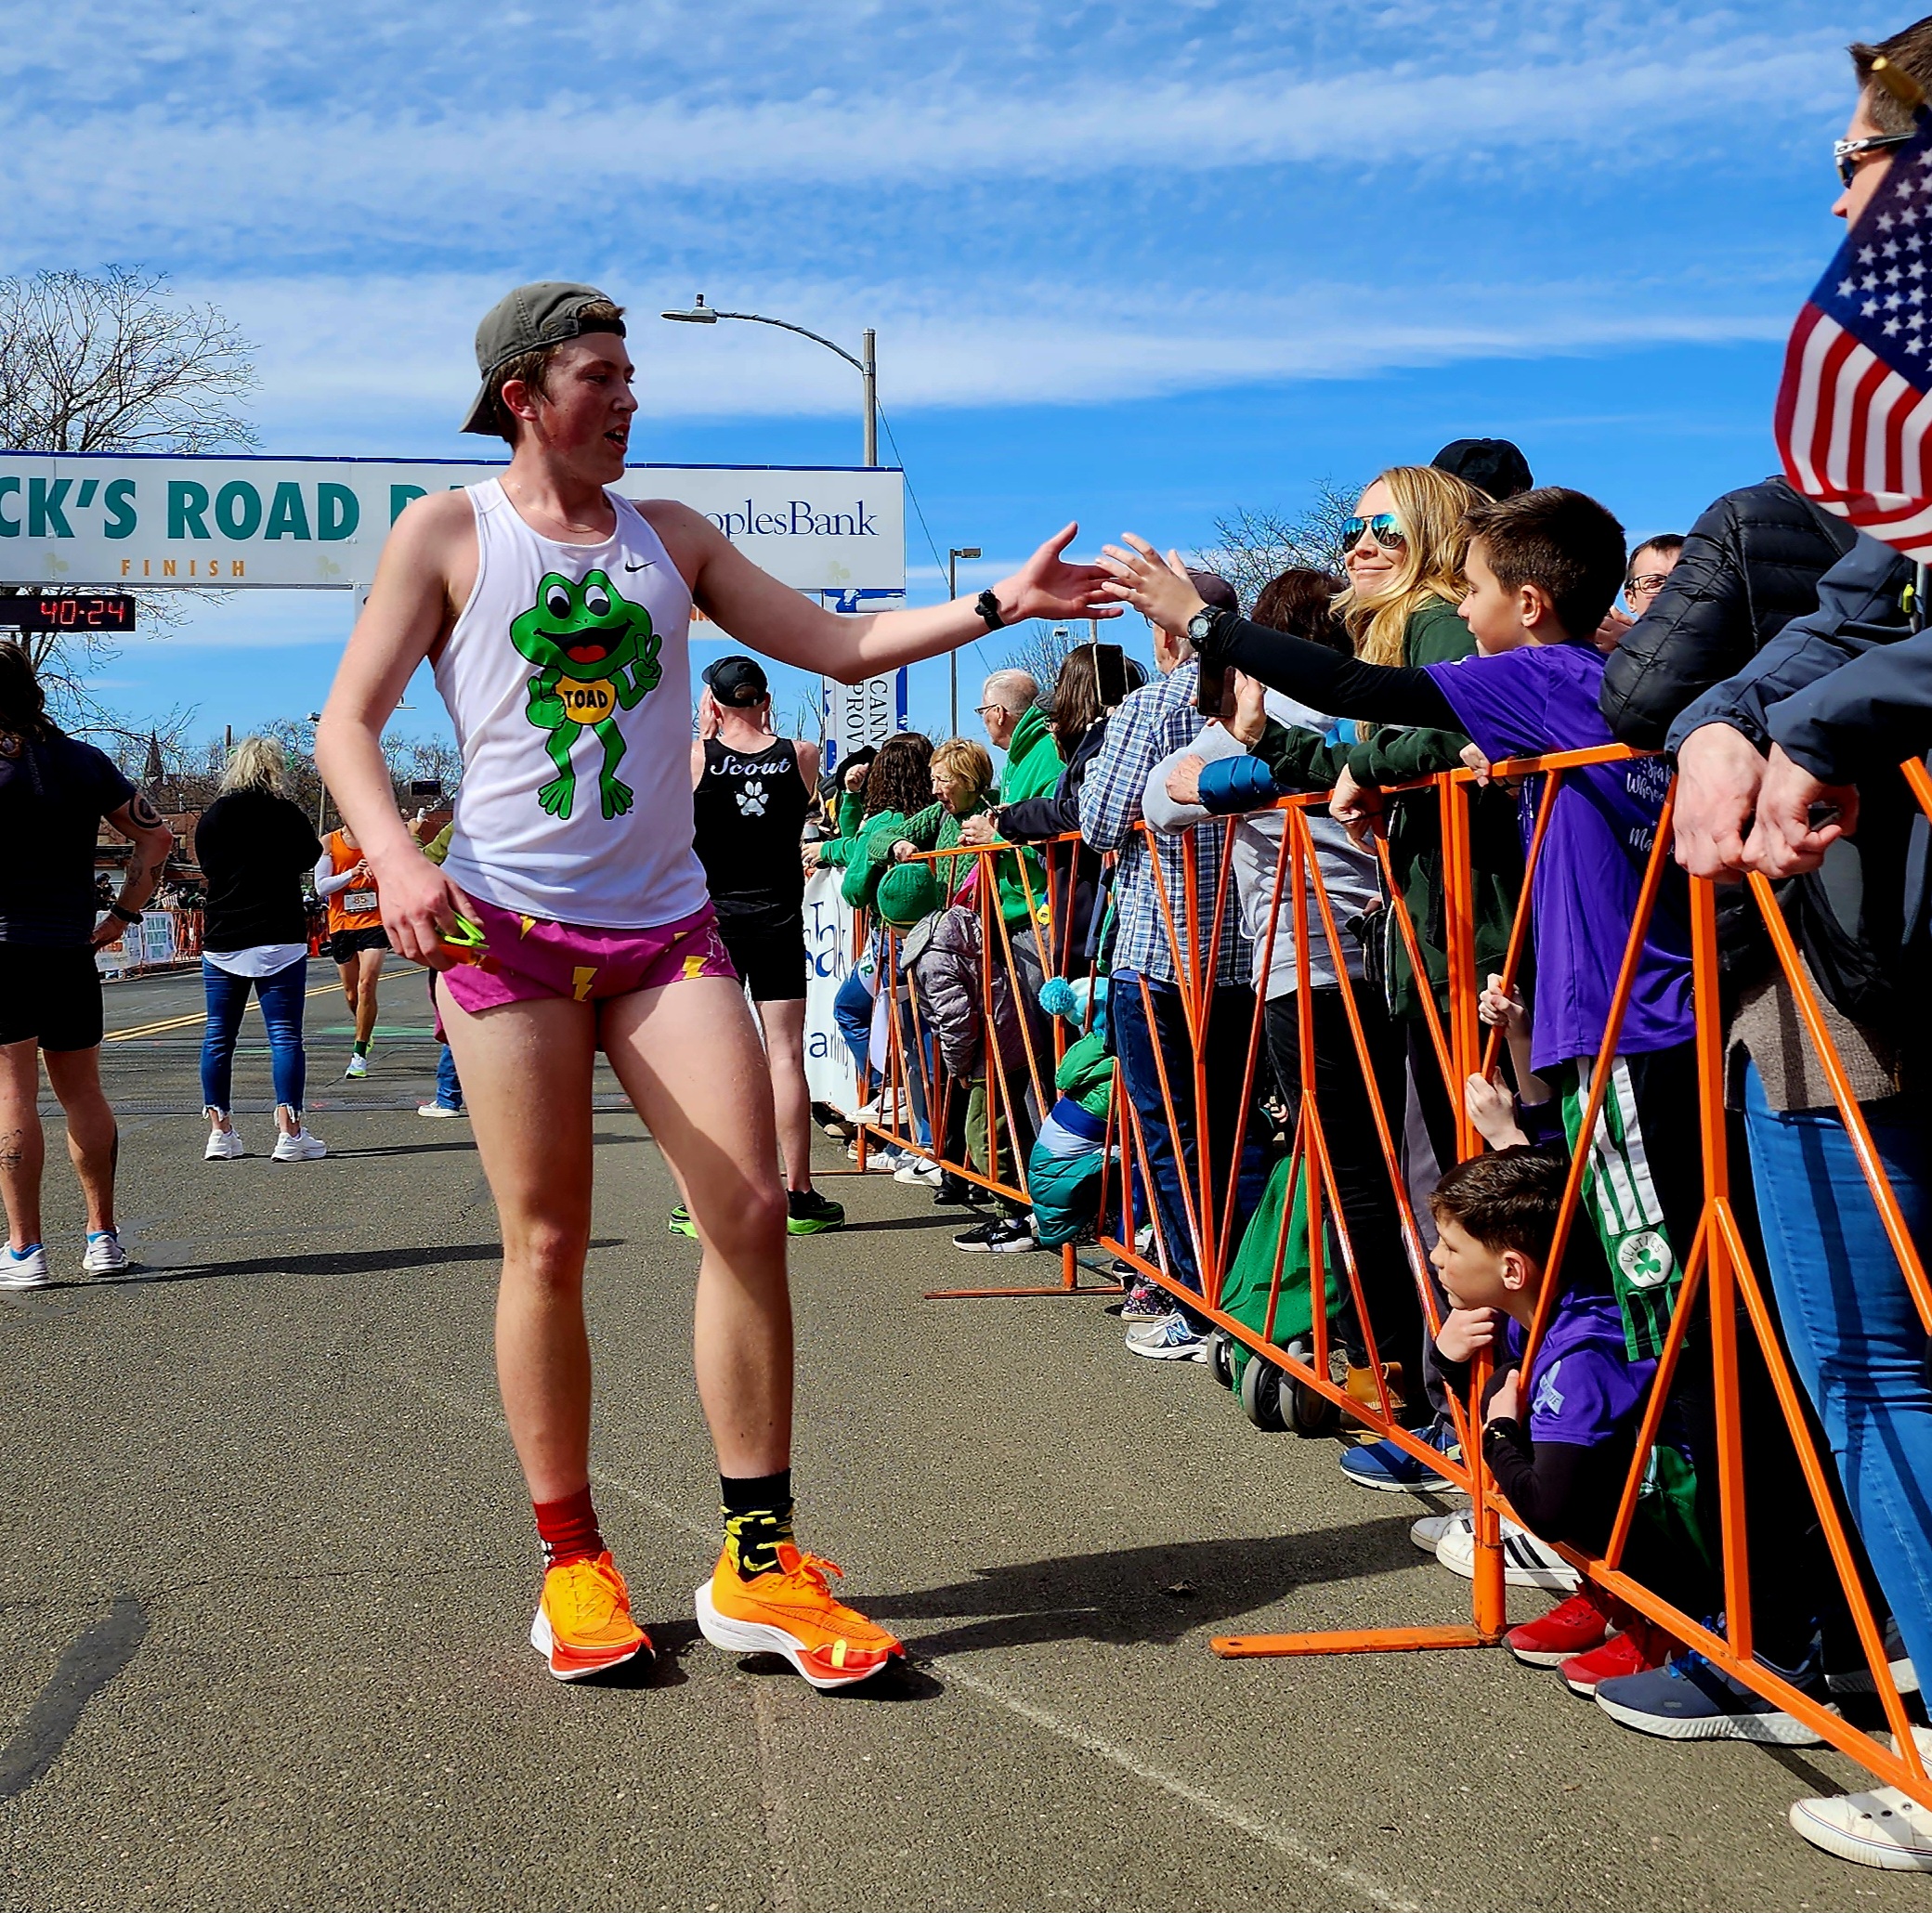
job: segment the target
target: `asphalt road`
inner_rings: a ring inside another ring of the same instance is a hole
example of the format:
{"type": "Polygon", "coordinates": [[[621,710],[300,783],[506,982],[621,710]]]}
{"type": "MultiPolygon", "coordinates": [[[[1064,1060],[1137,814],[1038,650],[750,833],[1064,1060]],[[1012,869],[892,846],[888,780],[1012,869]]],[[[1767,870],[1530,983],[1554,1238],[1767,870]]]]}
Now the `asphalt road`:
{"type": "MultiPolygon", "coordinates": [[[[526,1643],[537,1555],[489,1366],[494,1217],[464,1125],[417,1120],[436,1066],[421,974],[391,974],[372,1076],[338,1082],[350,1032],[326,964],[309,1008],[312,1126],[332,1149],[318,1164],[201,1161],[196,979],[156,979],[111,988],[107,1073],[123,1118],[123,1221],[137,1267],[115,1282],[78,1276],[81,1214],[57,1146],[48,1178],[59,1284],[1,1301],[0,1906],[28,1913],[218,1908],[689,1909],[1227,1908],[1242,1910],[1920,1907],[1924,1882],[1839,1866],[1788,1832],[1788,1802],[1854,1777],[1838,1756],[1647,1741],[1499,1652],[1220,1663],[1212,1633],[1466,1620],[1468,1588],[1408,1544],[1421,1503],[1348,1487],[1331,1445],[1255,1433],[1203,1368],[1135,1360],[1100,1301],[923,1302],[937,1281],[986,1279],[918,1192],[876,1176],[832,1180],[853,1226],[794,1246],[801,1351],[801,1538],[849,1569],[848,1593],[908,1640],[914,1665],[886,1692],[817,1697],[775,1660],[733,1660],[697,1636],[690,1594],[715,1556],[715,1482],[687,1358],[694,1246],[665,1232],[669,1177],[606,1077],[589,1297],[599,1365],[599,1509],[661,1658],[647,1678],[559,1686],[526,1643]]],[[[250,1141],[269,1142],[267,1054],[251,1011],[235,1097],[250,1141]]],[[[1050,1265],[1003,1258],[999,1280],[1050,1265]]]]}

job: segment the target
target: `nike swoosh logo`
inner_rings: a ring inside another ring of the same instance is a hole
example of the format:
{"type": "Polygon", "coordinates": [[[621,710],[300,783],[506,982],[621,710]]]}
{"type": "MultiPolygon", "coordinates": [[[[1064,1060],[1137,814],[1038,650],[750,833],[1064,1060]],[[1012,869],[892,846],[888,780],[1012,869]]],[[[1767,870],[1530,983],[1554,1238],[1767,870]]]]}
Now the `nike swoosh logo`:
{"type": "Polygon", "coordinates": [[[649,567],[653,561],[641,561],[635,565],[626,562],[623,568],[628,572],[632,572],[649,567]]]}

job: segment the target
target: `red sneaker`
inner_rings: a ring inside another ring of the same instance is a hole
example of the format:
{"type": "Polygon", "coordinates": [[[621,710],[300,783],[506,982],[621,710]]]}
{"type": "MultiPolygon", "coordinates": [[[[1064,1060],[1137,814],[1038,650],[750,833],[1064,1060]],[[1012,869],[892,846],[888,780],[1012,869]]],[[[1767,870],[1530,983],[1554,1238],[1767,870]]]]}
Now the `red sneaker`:
{"type": "Polygon", "coordinates": [[[1571,1596],[1536,1620],[1511,1629],[1505,1636],[1506,1645],[1519,1660],[1531,1666],[1554,1667],[1603,1646],[1610,1626],[1601,1609],[1585,1594],[1571,1596]]]}
{"type": "Polygon", "coordinates": [[[1659,1631],[1642,1622],[1635,1622],[1625,1631],[1615,1634],[1598,1648],[1561,1662],[1559,1672],[1573,1693],[1586,1698],[1593,1698],[1599,1682],[1648,1672],[1664,1665],[1675,1650],[1676,1644],[1659,1631]]]}

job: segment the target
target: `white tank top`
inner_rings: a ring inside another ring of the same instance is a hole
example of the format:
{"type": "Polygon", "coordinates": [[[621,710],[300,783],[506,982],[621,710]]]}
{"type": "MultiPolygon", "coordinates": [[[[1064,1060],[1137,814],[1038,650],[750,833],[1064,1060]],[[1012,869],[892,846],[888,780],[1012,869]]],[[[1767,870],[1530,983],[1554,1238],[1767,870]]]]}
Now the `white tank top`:
{"type": "Polygon", "coordinates": [[[533,532],[494,479],[468,488],[477,526],[476,586],[434,666],[437,686],[450,713],[464,764],[445,868],[461,888],[508,911],[594,928],[649,929],[689,916],[706,903],[706,882],[694,851],[690,768],[689,592],[655,531],[629,501],[607,492],[617,518],[613,537],[597,544],[559,543],[533,532]]]}

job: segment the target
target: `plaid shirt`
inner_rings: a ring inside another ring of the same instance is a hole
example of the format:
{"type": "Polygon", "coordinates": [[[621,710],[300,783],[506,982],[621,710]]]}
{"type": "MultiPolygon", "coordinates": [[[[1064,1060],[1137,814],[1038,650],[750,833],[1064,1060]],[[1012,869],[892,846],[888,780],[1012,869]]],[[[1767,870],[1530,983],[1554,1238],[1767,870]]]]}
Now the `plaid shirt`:
{"type": "MultiPolygon", "coordinates": [[[[1111,967],[1170,983],[1179,981],[1144,832],[1139,828],[1142,793],[1155,764],[1192,742],[1205,725],[1195,708],[1198,666],[1192,661],[1130,695],[1110,718],[1104,738],[1079,788],[1081,837],[1097,851],[1118,850],[1115,886],[1116,930],[1111,967]]],[[[1196,921],[1204,937],[1212,930],[1226,824],[1220,821],[1194,826],[1190,833],[1196,854],[1196,921]]],[[[1213,976],[1217,985],[1247,985],[1251,975],[1250,945],[1242,933],[1231,880],[1213,976]]],[[[1174,930],[1188,958],[1185,886],[1181,838],[1165,840],[1158,864],[1173,917],[1174,930]]]]}

